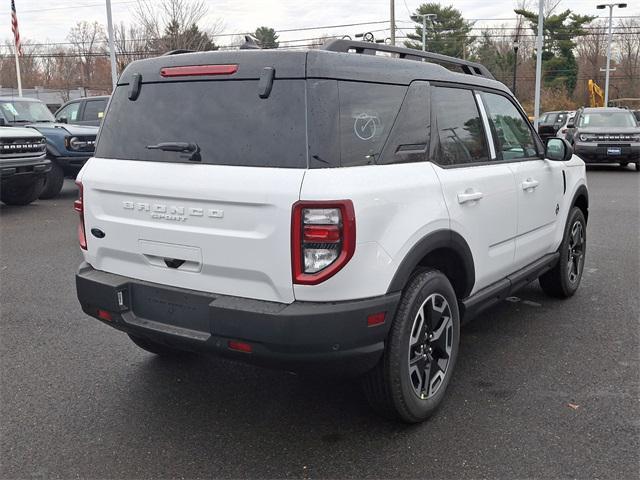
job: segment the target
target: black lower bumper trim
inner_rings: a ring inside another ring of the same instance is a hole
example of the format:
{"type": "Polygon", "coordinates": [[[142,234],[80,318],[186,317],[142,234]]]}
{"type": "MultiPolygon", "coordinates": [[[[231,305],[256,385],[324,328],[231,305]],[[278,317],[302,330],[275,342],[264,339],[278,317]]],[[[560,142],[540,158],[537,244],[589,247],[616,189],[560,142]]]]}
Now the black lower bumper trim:
{"type": "Polygon", "coordinates": [[[400,292],[367,299],[335,302],[295,302],[287,304],[199,292],[155,284],[96,270],[84,262],[76,275],[77,294],[84,312],[130,334],[143,336],[168,344],[193,350],[213,352],[247,362],[291,370],[309,370],[343,374],[364,373],[375,365],[383,353],[385,340],[400,297],[400,292]],[[251,354],[230,351],[228,347],[228,340],[240,340],[252,344],[251,354]],[[369,315],[386,311],[386,322],[369,328],[366,321],[369,315]],[[113,320],[106,321],[98,317],[98,309],[109,311],[113,320]]]}

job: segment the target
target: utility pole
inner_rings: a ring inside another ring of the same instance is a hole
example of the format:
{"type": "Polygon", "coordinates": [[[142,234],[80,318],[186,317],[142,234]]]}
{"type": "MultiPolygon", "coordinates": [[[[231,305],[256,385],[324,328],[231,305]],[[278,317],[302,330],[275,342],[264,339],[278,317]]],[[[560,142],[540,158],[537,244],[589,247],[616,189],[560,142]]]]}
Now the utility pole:
{"type": "MultiPolygon", "coordinates": [[[[610,11],[609,14],[608,37],[607,55],[606,68],[604,71],[606,72],[605,83],[605,91],[604,106],[607,107],[609,99],[609,85],[610,71],[615,71],[615,68],[611,69],[610,66],[611,55],[612,33],[612,13],[614,7],[624,8],[628,7],[626,3],[613,3],[611,4],[603,4],[597,5],[596,9],[604,9],[608,6],[610,11]]],[[[604,69],[599,69],[602,71],[604,69]]]]}
{"type": "Polygon", "coordinates": [[[108,33],[108,39],[110,51],[111,72],[112,82],[112,94],[115,90],[117,83],[117,75],[116,60],[113,33],[112,13],[111,8],[111,0],[106,0],[107,19],[108,33]]]}
{"type": "Polygon", "coordinates": [[[517,73],[518,59],[518,55],[519,43],[518,38],[517,36],[513,43],[514,57],[513,79],[512,90],[513,95],[516,96],[516,85],[517,73]]]}
{"type": "Polygon", "coordinates": [[[390,44],[394,47],[396,43],[395,36],[395,0],[390,0],[390,44]]]}
{"type": "Polygon", "coordinates": [[[422,20],[422,50],[426,52],[426,30],[427,20],[432,21],[437,18],[437,14],[421,14],[415,13],[417,14],[411,15],[411,19],[416,22],[421,18],[422,20]]]}
{"type": "Polygon", "coordinates": [[[536,55],[536,71],[535,84],[534,107],[534,127],[537,132],[538,129],[540,110],[541,84],[542,68],[543,33],[544,13],[544,0],[539,0],[538,28],[536,46],[537,50],[536,55]]]}

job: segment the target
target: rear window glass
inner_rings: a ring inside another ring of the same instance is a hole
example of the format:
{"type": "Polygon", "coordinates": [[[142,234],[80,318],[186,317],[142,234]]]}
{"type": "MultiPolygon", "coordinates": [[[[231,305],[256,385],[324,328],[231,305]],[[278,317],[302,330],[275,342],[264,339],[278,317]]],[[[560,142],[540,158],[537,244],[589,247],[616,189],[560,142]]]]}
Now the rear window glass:
{"type": "Polygon", "coordinates": [[[339,129],[341,166],[351,166],[373,164],[377,163],[380,157],[382,149],[396,118],[404,97],[407,87],[403,86],[341,81],[338,85],[339,105],[339,129]]]}
{"type": "Polygon", "coordinates": [[[174,162],[189,162],[184,153],[146,148],[163,143],[187,143],[199,146],[201,163],[223,165],[273,167],[306,168],[305,80],[275,80],[269,98],[259,98],[258,80],[235,80],[231,81],[209,81],[169,82],[142,84],[138,98],[132,102],[128,97],[129,85],[117,86],[101,128],[95,156],[106,158],[174,162]]]}

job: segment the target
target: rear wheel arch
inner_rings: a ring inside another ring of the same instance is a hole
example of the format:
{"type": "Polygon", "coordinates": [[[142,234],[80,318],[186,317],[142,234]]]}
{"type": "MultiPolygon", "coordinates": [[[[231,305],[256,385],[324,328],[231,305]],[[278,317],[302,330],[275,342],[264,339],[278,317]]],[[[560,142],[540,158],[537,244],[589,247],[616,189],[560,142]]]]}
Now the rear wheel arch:
{"type": "Polygon", "coordinates": [[[475,281],[475,269],[471,251],[467,243],[461,235],[451,230],[439,230],[426,235],[412,247],[401,262],[388,288],[388,292],[396,292],[402,290],[408,283],[417,269],[429,267],[439,270],[446,275],[455,290],[456,296],[460,299],[467,297],[473,288],[475,281]]]}

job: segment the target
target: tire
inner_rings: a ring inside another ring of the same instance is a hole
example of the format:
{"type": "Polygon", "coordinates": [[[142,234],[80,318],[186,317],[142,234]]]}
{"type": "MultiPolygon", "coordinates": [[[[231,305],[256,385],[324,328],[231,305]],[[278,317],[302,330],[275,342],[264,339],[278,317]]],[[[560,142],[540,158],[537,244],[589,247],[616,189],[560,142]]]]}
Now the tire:
{"type": "Polygon", "coordinates": [[[447,277],[438,270],[426,270],[418,273],[411,279],[402,296],[386,342],[384,354],[377,366],[363,377],[363,388],[368,401],[374,410],[385,417],[411,423],[422,422],[435,413],[443,398],[453,373],[458,353],[460,321],[456,295],[447,277]]]}
{"type": "Polygon", "coordinates": [[[131,340],[139,347],[148,352],[165,357],[174,357],[185,356],[189,354],[189,352],[168,346],[143,337],[128,334],[131,340]]]}
{"type": "Polygon", "coordinates": [[[44,178],[38,178],[28,184],[22,183],[7,182],[2,188],[0,195],[2,202],[8,205],[27,205],[38,199],[44,185],[44,178]]]}
{"type": "Polygon", "coordinates": [[[53,198],[58,195],[62,188],[64,180],[64,172],[61,166],[52,160],[52,166],[51,170],[47,173],[45,181],[44,188],[41,193],[39,198],[44,199],[49,199],[53,198]]]}
{"type": "Polygon", "coordinates": [[[577,207],[572,207],[565,228],[564,236],[559,249],[560,259],[554,268],[539,277],[539,282],[542,289],[547,295],[558,298],[567,298],[573,296],[579,286],[584,267],[587,243],[586,234],[586,222],[582,211],[577,207]]]}

